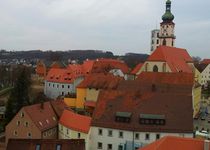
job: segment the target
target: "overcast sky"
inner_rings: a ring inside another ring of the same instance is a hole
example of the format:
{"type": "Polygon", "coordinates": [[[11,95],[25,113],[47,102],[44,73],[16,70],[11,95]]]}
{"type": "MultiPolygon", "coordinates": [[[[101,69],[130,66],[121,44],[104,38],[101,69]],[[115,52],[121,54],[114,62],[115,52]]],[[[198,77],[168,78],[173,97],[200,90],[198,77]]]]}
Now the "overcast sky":
{"type": "MultiPolygon", "coordinates": [[[[0,48],[11,50],[27,50],[31,49],[54,50],[83,49],[98,49],[111,51],[116,54],[123,54],[128,52],[143,53],[149,53],[150,49],[150,33],[152,29],[158,27],[165,9],[165,0],[0,0],[0,4],[1,8],[0,13],[0,48]]],[[[191,56],[210,57],[210,0],[172,0],[172,12],[175,16],[174,22],[176,23],[175,32],[177,38],[176,41],[176,47],[186,48],[191,56]]]]}

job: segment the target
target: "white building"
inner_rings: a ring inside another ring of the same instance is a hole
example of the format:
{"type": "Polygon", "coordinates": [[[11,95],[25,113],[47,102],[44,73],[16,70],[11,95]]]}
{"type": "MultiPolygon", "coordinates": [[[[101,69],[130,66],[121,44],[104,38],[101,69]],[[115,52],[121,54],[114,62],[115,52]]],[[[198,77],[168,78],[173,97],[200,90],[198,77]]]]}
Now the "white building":
{"type": "Polygon", "coordinates": [[[84,79],[82,78],[84,77],[75,75],[75,73],[68,69],[50,69],[47,76],[45,80],[44,94],[49,98],[55,99],[59,96],[63,96],[76,93],[76,86],[84,79]]]}
{"type": "Polygon", "coordinates": [[[208,64],[208,66],[207,64],[205,68],[201,73],[201,84],[204,85],[208,83],[209,81],[210,83],[210,64],[208,64]]]}
{"type": "Polygon", "coordinates": [[[160,30],[159,29],[155,29],[151,31],[151,53],[156,49],[157,49],[160,44],[159,35],[160,30]]]}

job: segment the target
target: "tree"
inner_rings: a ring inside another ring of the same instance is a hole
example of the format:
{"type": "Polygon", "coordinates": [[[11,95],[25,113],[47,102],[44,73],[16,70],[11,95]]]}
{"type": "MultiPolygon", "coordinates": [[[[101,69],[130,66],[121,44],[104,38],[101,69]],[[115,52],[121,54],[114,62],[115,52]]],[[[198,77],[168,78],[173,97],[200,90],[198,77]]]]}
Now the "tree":
{"type": "Polygon", "coordinates": [[[31,84],[31,78],[29,69],[25,67],[20,67],[19,70],[18,76],[16,81],[14,87],[11,92],[9,98],[7,102],[6,109],[6,122],[8,123],[14,116],[22,107],[30,104],[29,93],[30,88],[31,84]]]}

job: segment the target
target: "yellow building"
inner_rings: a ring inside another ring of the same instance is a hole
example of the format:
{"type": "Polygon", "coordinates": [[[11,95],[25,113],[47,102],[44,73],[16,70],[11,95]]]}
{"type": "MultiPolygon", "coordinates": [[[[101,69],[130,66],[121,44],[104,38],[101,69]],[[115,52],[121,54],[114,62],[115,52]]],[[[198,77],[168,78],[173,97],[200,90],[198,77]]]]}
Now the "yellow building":
{"type": "Polygon", "coordinates": [[[89,109],[93,109],[95,106],[95,104],[97,101],[100,91],[104,89],[112,89],[116,88],[119,82],[123,80],[123,78],[114,76],[111,74],[92,74],[88,76],[77,86],[76,93],[76,98],[64,98],[65,103],[69,106],[74,108],[81,109],[92,107],[89,109]]]}
{"type": "Polygon", "coordinates": [[[85,139],[85,144],[86,149],[89,149],[89,144],[88,146],[89,140],[89,133],[90,129],[91,119],[90,117],[77,114],[69,110],[64,110],[64,111],[59,121],[59,139],[85,139]]]}
{"type": "Polygon", "coordinates": [[[193,89],[192,96],[193,94],[193,117],[197,117],[195,116],[198,115],[200,111],[201,101],[201,85],[199,83],[195,83],[193,89]]]}

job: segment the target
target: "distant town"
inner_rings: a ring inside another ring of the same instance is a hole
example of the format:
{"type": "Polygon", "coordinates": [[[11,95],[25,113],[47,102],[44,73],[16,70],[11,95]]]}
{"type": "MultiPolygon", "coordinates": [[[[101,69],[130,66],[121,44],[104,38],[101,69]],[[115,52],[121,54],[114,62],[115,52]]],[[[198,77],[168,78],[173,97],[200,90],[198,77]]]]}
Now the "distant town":
{"type": "Polygon", "coordinates": [[[171,11],[172,4],[170,0],[166,0],[166,9],[160,24],[160,29],[151,30],[150,55],[145,54],[127,53],[124,55],[115,55],[109,50],[90,50],[46,51],[38,50],[18,51],[0,50],[0,150],[167,150],[210,150],[210,57],[202,59],[199,56],[190,56],[190,50],[176,47],[176,42],[174,16],[171,11]]]}

